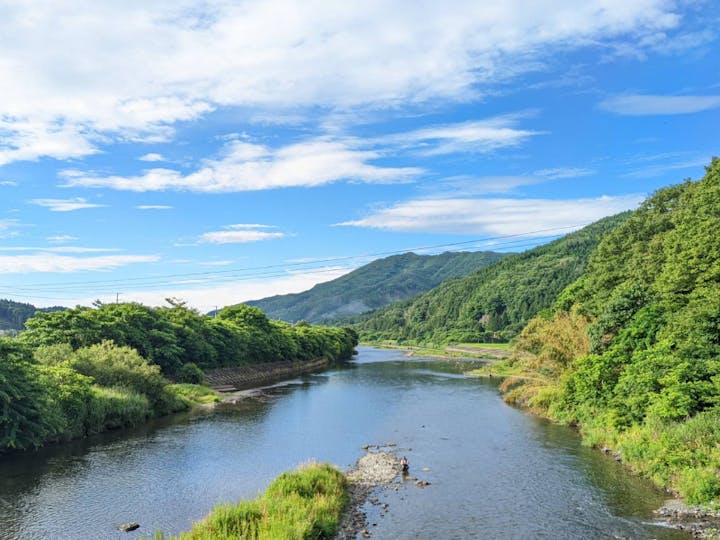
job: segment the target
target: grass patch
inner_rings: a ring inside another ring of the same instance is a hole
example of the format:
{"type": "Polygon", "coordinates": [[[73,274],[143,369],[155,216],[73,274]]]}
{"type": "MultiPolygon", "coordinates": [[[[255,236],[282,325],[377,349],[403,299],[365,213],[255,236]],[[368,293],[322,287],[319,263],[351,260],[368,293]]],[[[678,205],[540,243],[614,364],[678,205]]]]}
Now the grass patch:
{"type": "Polygon", "coordinates": [[[337,531],[342,513],[349,501],[346,477],[336,468],[329,464],[312,463],[301,467],[296,471],[283,473],[272,482],[264,493],[254,500],[219,505],[204,519],[194,524],[190,531],[182,533],[177,537],[165,537],[161,532],[155,533],[155,540],[283,540],[328,539],[333,537],[337,531]]]}
{"type": "Polygon", "coordinates": [[[189,407],[204,404],[208,404],[221,401],[220,394],[209,387],[195,384],[185,383],[179,383],[166,386],[166,390],[178,398],[186,403],[189,407]]]}
{"type": "Polygon", "coordinates": [[[508,350],[512,347],[510,343],[458,343],[453,346],[474,349],[487,349],[508,350]]]}

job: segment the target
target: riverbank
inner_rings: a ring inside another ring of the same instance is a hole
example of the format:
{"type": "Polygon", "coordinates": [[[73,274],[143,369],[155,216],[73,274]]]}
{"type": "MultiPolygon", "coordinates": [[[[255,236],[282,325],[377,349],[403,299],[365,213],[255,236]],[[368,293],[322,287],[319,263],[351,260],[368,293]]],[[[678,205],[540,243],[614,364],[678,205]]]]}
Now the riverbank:
{"type": "MultiPolygon", "coordinates": [[[[613,457],[615,461],[622,464],[630,473],[648,478],[659,488],[674,497],[654,512],[660,521],[673,528],[689,532],[696,538],[720,539],[720,513],[717,502],[706,495],[714,486],[713,481],[717,476],[717,470],[708,471],[708,467],[701,467],[692,461],[694,454],[710,455],[717,449],[716,437],[712,435],[717,418],[704,418],[710,413],[702,413],[696,417],[684,423],[673,423],[644,426],[635,426],[623,432],[610,431],[589,426],[569,424],[578,432],[583,444],[613,457]],[[689,505],[687,500],[701,499],[698,503],[710,502],[706,504],[689,505]]],[[[514,405],[531,414],[545,418],[556,423],[565,423],[552,413],[543,399],[543,395],[552,392],[557,382],[536,372],[525,369],[522,363],[502,361],[475,370],[470,373],[480,377],[503,379],[499,389],[507,403],[514,405]]]]}
{"type": "Polygon", "coordinates": [[[360,345],[384,349],[407,351],[406,357],[416,357],[457,360],[467,359],[474,360],[500,360],[509,357],[511,353],[510,344],[505,343],[463,344],[450,345],[442,347],[438,347],[431,345],[426,346],[410,345],[402,345],[393,343],[383,342],[371,343],[362,343],[360,345]]]}
{"type": "Polygon", "coordinates": [[[205,374],[205,382],[212,388],[221,393],[229,393],[260,386],[327,368],[329,364],[329,360],[322,359],[298,362],[289,361],[254,364],[209,370],[205,374]]]}

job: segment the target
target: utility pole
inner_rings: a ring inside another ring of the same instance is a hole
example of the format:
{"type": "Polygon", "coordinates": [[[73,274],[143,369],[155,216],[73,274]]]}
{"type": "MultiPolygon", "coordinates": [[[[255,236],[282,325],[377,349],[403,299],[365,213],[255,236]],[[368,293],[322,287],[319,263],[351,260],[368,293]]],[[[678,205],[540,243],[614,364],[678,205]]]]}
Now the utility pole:
{"type": "Polygon", "coordinates": [[[120,303],[119,302],[119,295],[122,293],[117,292],[116,295],[116,304],[120,303]]]}

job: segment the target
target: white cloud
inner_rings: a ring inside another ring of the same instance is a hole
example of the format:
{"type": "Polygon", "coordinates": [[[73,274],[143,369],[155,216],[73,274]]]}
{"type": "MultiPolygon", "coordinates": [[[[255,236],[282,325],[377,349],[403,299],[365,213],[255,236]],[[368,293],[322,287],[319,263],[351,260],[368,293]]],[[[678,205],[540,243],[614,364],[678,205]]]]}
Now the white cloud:
{"type": "Polygon", "coordinates": [[[239,141],[229,141],[221,158],[205,161],[200,169],[185,176],[178,171],[162,168],[152,169],[139,176],[130,177],[114,176],[104,177],[88,175],[76,170],[65,171],[63,175],[66,180],[65,186],[102,187],[140,192],[165,190],[169,189],[204,192],[226,192],[259,190],[288,187],[317,186],[344,180],[382,183],[406,181],[421,173],[421,169],[407,167],[403,168],[383,167],[368,163],[383,156],[380,151],[371,149],[359,149],[355,147],[356,141],[318,138],[274,149],[266,146],[239,141]]]}
{"type": "Polygon", "coordinates": [[[24,246],[0,246],[0,251],[9,252],[37,252],[60,253],[96,253],[113,252],[122,251],[118,248],[96,248],[77,246],[54,246],[46,247],[24,246]]]}
{"type": "MultiPolygon", "coordinates": [[[[335,279],[353,270],[353,268],[335,266],[326,267],[269,278],[261,278],[242,280],[213,278],[215,284],[210,286],[194,283],[197,280],[179,280],[183,281],[192,281],[193,283],[177,283],[178,286],[168,286],[152,290],[126,290],[121,297],[123,301],[143,303],[147,305],[165,305],[165,298],[174,297],[187,301],[190,306],[205,312],[220,307],[280,294],[298,293],[309,289],[319,283],[335,279]]],[[[62,301],[65,305],[91,305],[98,295],[67,298],[62,301]]],[[[107,296],[107,301],[115,301],[115,295],[107,296]]],[[[57,303],[58,300],[47,304],[57,303]]],[[[106,299],[100,295],[101,300],[106,299]]]]}
{"type": "Polygon", "coordinates": [[[106,270],[124,266],[129,264],[155,262],[161,258],[154,255],[114,255],[91,257],[76,257],[46,253],[27,255],[0,255],[0,274],[49,272],[56,273],[66,273],[83,271],[106,270]]]}
{"type": "Polygon", "coordinates": [[[138,159],[142,161],[151,162],[165,161],[165,159],[161,154],[157,153],[148,153],[138,158],[138,159]]]}
{"type": "Polygon", "coordinates": [[[137,209],[142,210],[168,210],[173,209],[173,207],[168,205],[139,205],[134,207],[137,209]]]}
{"type": "Polygon", "coordinates": [[[562,200],[534,199],[488,198],[421,199],[402,202],[361,219],[339,223],[340,226],[366,227],[391,231],[408,232],[443,233],[471,235],[502,235],[523,234],[530,237],[529,231],[537,231],[537,236],[546,236],[549,230],[567,230],[580,227],[606,216],[615,214],[635,207],[645,198],[639,194],[613,197],[606,196],[595,198],[562,200]]]}
{"type": "Polygon", "coordinates": [[[596,171],[585,168],[563,167],[557,167],[555,168],[548,168],[535,171],[533,175],[539,176],[549,180],[576,178],[593,175],[596,171]]]}
{"type": "Polygon", "coordinates": [[[57,199],[47,198],[33,199],[27,202],[47,208],[51,211],[56,212],[67,212],[83,209],[104,207],[107,206],[103,204],[89,203],[86,199],[78,197],[79,198],[65,199],[57,199]]]}
{"type": "Polygon", "coordinates": [[[673,115],[694,113],[720,107],[720,95],[707,95],[703,96],[697,95],[685,96],[628,94],[611,97],[599,103],[601,108],[610,112],[621,115],[635,116],[658,115],[673,115]]]}
{"type": "Polygon", "coordinates": [[[0,238],[8,238],[13,237],[18,235],[18,231],[14,230],[20,226],[20,222],[15,219],[0,219],[0,238]]]}
{"type": "Polygon", "coordinates": [[[219,260],[215,261],[206,261],[198,263],[202,266],[216,267],[221,266],[227,266],[232,264],[236,261],[230,260],[219,260]]]}
{"type": "Polygon", "coordinates": [[[7,181],[0,181],[0,186],[7,187],[13,187],[18,185],[18,183],[14,181],[9,181],[5,180],[7,181]]]}
{"type": "Polygon", "coordinates": [[[245,224],[226,225],[222,231],[215,231],[202,234],[199,238],[200,242],[217,244],[238,243],[249,243],[280,238],[287,236],[287,234],[282,232],[263,230],[271,227],[265,225],[245,224]]]}
{"type": "Polygon", "coordinates": [[[470,121],[462,123],[435,126],[406,133],[389,136],[386,140],[411,146],[425,155],[437,155],[464,152],[476,152],[485,153],[501,148],[517,146],[526,141],[529,137],[540,134],[540,132],[519,129],[515,128],[521,115],[507,115],[484,120],[470,121]]]}
{"type": "Polygon", "coordinates": [[[52,243],[57,243],[57,244],[69,242],[71,241],[78,240],[78,238],[74,236],[68,235],[54,235],[56,236],[51,236],[46,238],[46,240],[52,243]]]}
{"type": "Polygon", "coordinates": [[[98,151],[97,144],[127,140],[167,141],[176,122],[193,120],[218,107],[239,106],[259,115],[270,110],[284,116],[306,106],[328,111],[355,108],[390,108],[437,100],[466,101],[482,93],[485,84],[500,83],[527,71],[544,69],[543,59],[559,51],[600,44],[629,43],[635,48],[653,50],[672,42],[681,18],[667,0],[610,1],[606,0],[517,0],[490,4],[473,0],[421,4],[401,0],[346,3],[323,0],[305,4],[289,0],[251,0],[240,4],[220,1],[160,0],[153,2],[99,2],[84,4],[80,14],[77,3],[64,0],[33,5],[30,13],[26,0],[9,0],[0,5],[0,31],[4,45],[0,53],[0,69],[14,75],[0,87],[0,164],[46,156],[62,159],[84,156],[98,151]]]}

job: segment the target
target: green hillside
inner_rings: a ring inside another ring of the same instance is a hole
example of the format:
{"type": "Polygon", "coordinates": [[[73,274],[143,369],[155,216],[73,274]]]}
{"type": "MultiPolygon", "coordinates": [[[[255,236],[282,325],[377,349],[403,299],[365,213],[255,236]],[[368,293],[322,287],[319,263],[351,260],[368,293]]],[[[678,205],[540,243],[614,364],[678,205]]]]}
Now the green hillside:
{"type": "Polygon", "coordinates": [[[720,253],[720,160],[714,159],[702,181],[685,183],[660,190],[626,221],[606,236],[592,257],[586,274],[561,294],[553,314],[533,320],[518,338],[518,355],[510,366],[529,375],[523,384],[509,389],[508,399],[530,407],[558,421],[579,425],[588,443],[615,449],[630,467],[655,479],[659,484],[675,488],[692,503],[720,499],[720,253]]]}
{"type": "Polygon", "coordinates": [[[355,326],[364,341],[391,340],[422,343],[474,342],[506,340],[517,334],[530,319],[542,310],[550,307],[559,293],[567,286],[583,274],[591,253],[597,246],[604,234],[624,221],[629,214],[625,213],[604,219],[555,241],[522,253],[509,256],[501,261],[462,278],[450,280],[416,298],[387,307],[361,318],[355,326]]]}
{"type": "Polygon", "coordinates": [[[4,299],[0,299],[0,331],[7,330],[22,330],[26,320],[35,315],[36,311],[56,311],[66,309],[61,307],[43,308],[39,308],[27,303],[22,303],[4,299]]]}
{"type": "Polygon", "coordinates": [[[301,320],[316,322],[339,319],[359,314],[402,300],[412,297],[436,286],[447,279],[468,274],[502,259],[504,254],[490,252],[449,252],[438,255],[421,255],[407,253],[376,260],[332,281],[320,284],[302,293],[275,296],[246,303],[261,308],[270,318],[294,322],[301,320]]]}

